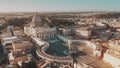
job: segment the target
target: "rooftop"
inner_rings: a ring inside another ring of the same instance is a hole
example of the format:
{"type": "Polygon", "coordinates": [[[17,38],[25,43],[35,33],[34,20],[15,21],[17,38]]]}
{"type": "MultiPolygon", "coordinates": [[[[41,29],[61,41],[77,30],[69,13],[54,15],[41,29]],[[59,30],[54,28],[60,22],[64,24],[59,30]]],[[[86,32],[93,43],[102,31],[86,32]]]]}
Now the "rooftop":
{"type": "Polygon", "coordinates": [[[120,59],[120,52],[119,51],[109,50],[108,49],[107,54],[108,54],[119,59],[120,59]]]}

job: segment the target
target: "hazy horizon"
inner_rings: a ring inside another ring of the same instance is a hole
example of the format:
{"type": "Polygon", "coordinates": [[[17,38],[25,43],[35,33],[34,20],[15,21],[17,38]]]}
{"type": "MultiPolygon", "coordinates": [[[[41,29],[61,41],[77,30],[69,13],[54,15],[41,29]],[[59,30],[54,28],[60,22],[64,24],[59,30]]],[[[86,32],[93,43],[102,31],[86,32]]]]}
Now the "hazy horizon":
{"type": "Polygon", "coordinates": [[[119,8],[120,4],[119,5],[120,1],[120,0],[0,0],[0,12],[36,12],[34,11],[43,12],[81,12],[79,11],[83,12],[83,11],[87,12],[88,10],[88,12],[91,11],[120,11],[120,6],[119,8]]]}

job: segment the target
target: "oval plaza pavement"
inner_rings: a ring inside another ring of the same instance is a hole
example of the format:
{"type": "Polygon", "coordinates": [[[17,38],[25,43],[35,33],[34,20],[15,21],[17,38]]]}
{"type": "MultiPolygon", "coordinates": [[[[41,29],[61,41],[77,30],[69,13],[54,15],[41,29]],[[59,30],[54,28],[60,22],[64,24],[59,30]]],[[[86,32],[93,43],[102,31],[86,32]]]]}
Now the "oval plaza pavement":
{"type": "Polygon", "coordinates": [[[52,62],[56,62],[62,64],[60,63],[64,64],[68,64],[72,66],[73,64],[73,60],[71,56],[62,57],[54,56],[50,55],[45,52],[49,47],[49,43],[42,41],[40,41],[40,40],[36,38],[32,38],[36,43],[39,47],[37,48],[36,52],[38,56],[42,58],[52,62]]]}

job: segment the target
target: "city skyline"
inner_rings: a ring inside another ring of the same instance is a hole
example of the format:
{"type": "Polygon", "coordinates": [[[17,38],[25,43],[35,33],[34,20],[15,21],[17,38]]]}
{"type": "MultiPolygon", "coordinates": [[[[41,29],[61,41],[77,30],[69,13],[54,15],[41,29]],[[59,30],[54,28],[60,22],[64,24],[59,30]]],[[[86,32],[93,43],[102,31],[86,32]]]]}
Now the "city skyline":
{"type": "Polygon", "coordinates": [[[117,6],[120,6],[119,4],[120,2],[119,0],[68,0],[70,1],[66,0],[1,0],[0,3],[0,12],[23,12],[28,11],[26,12],[33,11],[48,12],[58,12],[56,11],[60,12],[75,11],[75,12],[84,11],[120,11],[120,8],[117,6]]]}

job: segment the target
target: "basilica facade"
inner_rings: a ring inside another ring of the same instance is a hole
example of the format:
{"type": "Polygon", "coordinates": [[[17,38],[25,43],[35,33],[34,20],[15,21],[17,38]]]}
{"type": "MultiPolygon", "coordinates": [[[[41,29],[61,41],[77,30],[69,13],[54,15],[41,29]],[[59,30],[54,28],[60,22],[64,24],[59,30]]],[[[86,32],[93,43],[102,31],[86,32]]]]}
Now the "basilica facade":
{"type": "Polygon", "coordinates": [[[41,18],[39,16],[35,15],[36,16],[33,16],[31,23],[26,25],[25,27],[24,25],[24,31],[26,35],[31,36],[42,39],[45,39],[54,38],[57,33],[57,31],[55,27],[51,28],[49,26],[45,26],[48,24],[44,23],[43,25],[41,18]]]}

